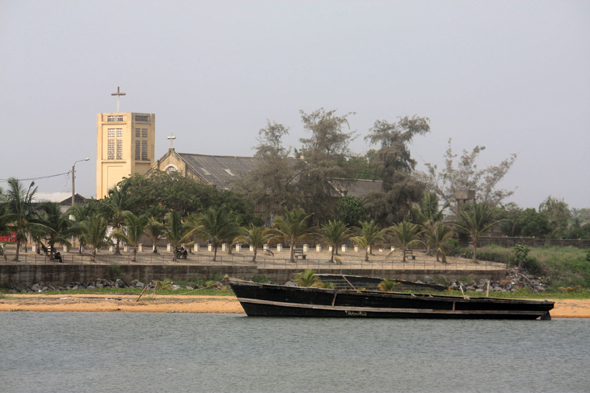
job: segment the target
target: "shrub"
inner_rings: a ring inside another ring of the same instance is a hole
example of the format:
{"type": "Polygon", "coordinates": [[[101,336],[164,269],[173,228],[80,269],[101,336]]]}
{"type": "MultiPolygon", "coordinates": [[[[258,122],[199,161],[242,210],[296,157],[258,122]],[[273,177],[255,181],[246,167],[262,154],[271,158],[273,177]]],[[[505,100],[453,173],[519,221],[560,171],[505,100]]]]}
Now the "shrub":
{"type": "Polygon", "coordinates": [[[260,283],[268,283],[272,281],[267,277],[263,275],[255,275],[252,279],[253,282],[260,283]]]}

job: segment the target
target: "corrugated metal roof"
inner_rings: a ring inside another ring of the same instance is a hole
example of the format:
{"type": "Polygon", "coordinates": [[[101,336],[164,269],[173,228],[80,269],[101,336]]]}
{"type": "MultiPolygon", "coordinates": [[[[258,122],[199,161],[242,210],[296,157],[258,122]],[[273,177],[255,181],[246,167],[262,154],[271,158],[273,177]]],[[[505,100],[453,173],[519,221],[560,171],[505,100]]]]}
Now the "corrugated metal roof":
{"type": "Polygon", "coordinates": [[[198,154],[178,153],[182,158],[185,161],[209,183],[217,186],[218,188],[227,189],[231,188],[231,180],[236,180],[255,168],[257,159],[253,157],[223,156],[215,156],[198,154]]]}
{"type": "MultiPolygon", "coordinates": [[[[36,192],[32,199],[33,203],[50,202],[56,203],[60,204],[67,200],[71,200],[72,194],[67,192],[54,193],[40,192],[36,192]]],[[[76,199],[80,198],[84,199],[85,198],[76,192],[76,199]]]]}
{"type": "Polygon", "coordinates": [[[335,179],[331,181],[333,186],[338,192],[342,196],[365,197],[369,192],[374,191],[382,191],[382,181],[376,180],[369,180],[359,179],[349,180],[339,179],[335,179]]]}

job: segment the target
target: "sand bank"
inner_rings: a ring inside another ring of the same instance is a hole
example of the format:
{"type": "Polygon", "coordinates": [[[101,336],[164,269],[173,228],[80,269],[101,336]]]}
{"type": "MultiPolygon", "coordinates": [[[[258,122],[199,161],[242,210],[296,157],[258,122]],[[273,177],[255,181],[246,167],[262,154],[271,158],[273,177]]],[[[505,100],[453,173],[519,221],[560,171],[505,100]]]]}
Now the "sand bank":
{"type": "MultiPolygon", "coordinates": [[[[137,295],[69,295],[65,294],[44,296],[34,295],[8,295],[0,301],[0,311],[92,312],[177,312],[200,313],[245,313],[235,297],[231,296],[192,296],[188,295],[178,296],[144,296],[137,302],[137,295]]],[[[562,300],[548,299],[556,302],[555,308],[551,312],[552,318],[590,318],[590,300],[578,300],[572,299],[562,300]]]]}

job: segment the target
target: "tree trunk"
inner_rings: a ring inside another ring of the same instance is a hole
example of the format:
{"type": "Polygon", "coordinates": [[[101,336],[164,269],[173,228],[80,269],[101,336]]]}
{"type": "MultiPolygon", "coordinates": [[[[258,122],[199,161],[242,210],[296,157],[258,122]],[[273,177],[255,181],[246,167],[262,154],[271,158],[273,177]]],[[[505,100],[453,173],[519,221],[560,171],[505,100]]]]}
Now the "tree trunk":
{"type": "Polygon", "coordinates": [[[133,257],[132,261],[135,262],[136,262],[137,251],[137,247],[135,245],[133,252],[133,257]]]}
{"type": "Polygon", "coordinates": [[[117,239],[116,244],[114,255],[121,255],[120,250],[120,243],[119,239],[117,239]]]}
{"type": "Polygon", "coordinates": [[[365,258],[364,260],[368,262],[369,260],[369,246],[367,246],[365,250],[365,258]]]}
{"type": "Polygon", "coordinates": [[[214,255],[213,260],[215,263],[216,259],[217,249],[217,245],[214,245],[214,255]]]}
{"type": "Polygon", "coordinates": [[[16,248],[16,252],[15,256],[14,261],[19,261],[20,242],[20,241],[17,237],[16,248]]]}
{"type": "Polygon", "coordinates": [[[252,262],[256,262],[257,251],[257,247],[254,247],[254,250],[252,262]]]}
{"type": "Polygon", "coordinates": [[[406,248],[404,247],[402,247],[403,258],[402,261],[403,262],[405,263],[406,261],[406,248]]]}
{"type": "Polygon", "coordinates": [[[294,257],[294,242],[295,241],[291,240],[290,251],[290,262],[295,262],[294,257]]]}
{"type": "Polygon", "coordinates": [[[333,263],[334,263],[334,259],[335,247],[332,247],[331,257],[330,262],[333,263]]]}
{"type": "Polygon", "coordinates": [[[153,245],[153,249],[152,253],[156,253],[156,254],[158,253],[157,246],[157,240],[153,240],[154,244],[153,245]]]}

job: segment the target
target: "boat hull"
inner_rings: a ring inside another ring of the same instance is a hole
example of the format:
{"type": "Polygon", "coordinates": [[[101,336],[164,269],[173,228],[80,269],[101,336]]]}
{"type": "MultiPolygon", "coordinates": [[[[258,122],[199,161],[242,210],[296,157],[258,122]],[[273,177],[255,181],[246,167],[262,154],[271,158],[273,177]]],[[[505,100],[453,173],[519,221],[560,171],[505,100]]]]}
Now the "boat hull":
{"type": "Polygon", "coordinates": [[[248,316],[311,317],[370,318],[417,318],[442,319],[550,319],[549,311],[554,307],[554,302],[507,299],[477,298],[472,299],[463,297],[364,291],[360,292],[314,288],[295,287],[247,282],[231,282],[231,286],[248,316]]]}

